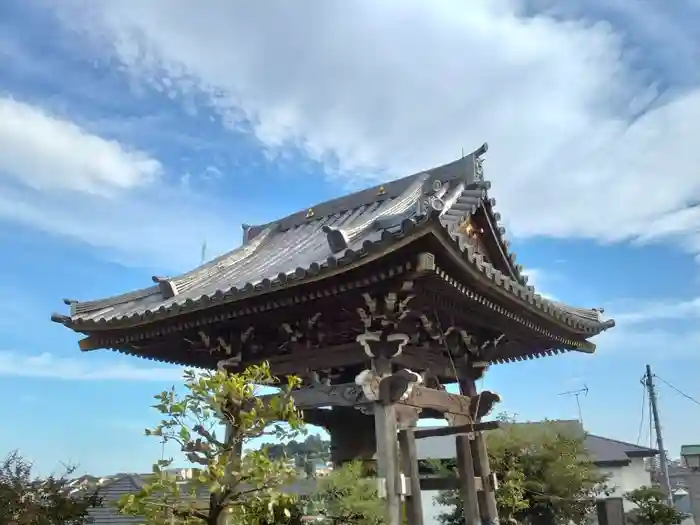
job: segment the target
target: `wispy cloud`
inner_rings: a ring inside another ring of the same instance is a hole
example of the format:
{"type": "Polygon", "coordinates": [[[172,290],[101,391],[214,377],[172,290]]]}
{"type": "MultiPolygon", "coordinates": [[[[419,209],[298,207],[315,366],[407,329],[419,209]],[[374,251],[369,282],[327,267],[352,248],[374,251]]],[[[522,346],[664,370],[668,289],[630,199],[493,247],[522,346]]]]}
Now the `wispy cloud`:
{"type": "Polygon", "coordinates": [[[129,150],[119,143],[103,139],[87,132],[71,122],[56,118],[38,108],[7,97],[0,98],[0,172],[15,179],[17,183],[42,191],[64,190],[103,196],[117,190],[124,190],[152,183],[163,171],[159,161],[142,152],[129,150]]]}
{"type": "Polygon", "coordinates": [[[605,352],[609,350],[626,355],[633,354],[659,358],[700,358],[700,329],[696,320],[700,317],[700,297],[687,300],[662,299],[655,301],[636,301],[628,300],[611,305],[607,310],[616,322],[616,327],[598,336],[596,342],[601,350],[605,352]]]}
{"type": "Polygon", "coordinates": [[[615,315],[615,319],[620,323],[627,324],[638,324],[653,321],[688,320],[700,318],[700,296],[689,300],[664,300],[649,302],[638,302],[628,305],[629,309],[622,309],[620,313],[615,315]]]}
{"type": "Polygon", "coordinates": [[[239,231],[230,225],[244,221],[224,208],[217,208],[217,198],[195,193],[178,182],[169,183],[161,178],[164,168],[160,161],[147,153],[113,140],[108,140],[89,132],[72,122],[55,116],[37,106],[0,96],[0,220],[16,221],[44,231],[76,239],[102,251],[103,255],[125,262],[163,268],[167,272],[188,267],[198,262],[202,241],[206,239],[212,256],[234,247],[241,241],[239,231]]]}
{"type": "Polygon", "coordinates": [[[182,368],[173,366],[139,366],[137,364],[106,362],[95,363],[92,359],[82,359],[61,357],[46,353],[30,355],[26,354],[6,351],[0,351],[0,376],[35,378],[46,378],[76,381],[139,381],[178,382],[182,380],[182,368]]]}
{"type": "Polygon", "coordinates": [[[628,327],[621,325],[594,338],[599,350],[599,355],[631,357],[639,357],[656,360],[671,359],[700,359],[700,332],[697,328],[679,329],[667,329],[650,326],[639,328],[628,327]]]}
{"type": "Polygon", "coordinates": [[[492,147],[487,161],[500,207],[517,234],[591,238],[611,242],[648,235],[650,225],[679,232],[669,239],[698,254],[700,218],[685,209],[700,198],[699,151],[693,138],[700,134],[700,90],[694,81],[700,68],[681,61],[670,61],[667,67],[638,71],[638,57],[649,51],[665,57],[687,56],[689,42],[698,43],[697,34],[682,13],[695,11],[690,2],[679,2],[677,9],[661,12],[649,2],[639,3],[639,9],[587,10],[563,19],[542,12],[533,1],[529,13],[520,2],[495,1],[379,2],[326,3],[320,11],[316,2],[262,3],[239,1],[181,2],[118,0],[98,3],[76,0],[52,2],[65,24],[92,37],[95,50],[121,62],[137,82],[207,98],[206,110],[213,109],[234,127],[248,126],[266,148],[296,147],[342,174],[403,174],[454,158],[460,151],[488,140],[492,147]],[[648,21],[659,19],[674,31],[659,31],[648,21]],[[626,47],[633,32],[637,54],[626,47]]]}
{"type": "Polygon", "coordinates": [[[534,287],[537,293],[538,293],[543,297],[550,300],[557,300],[555,296],[550,291],[551,283],[548,278],[552,274],[546,270],[535,268],[528,268],[525,272],[528,278],[528,284],[534,287]]]}

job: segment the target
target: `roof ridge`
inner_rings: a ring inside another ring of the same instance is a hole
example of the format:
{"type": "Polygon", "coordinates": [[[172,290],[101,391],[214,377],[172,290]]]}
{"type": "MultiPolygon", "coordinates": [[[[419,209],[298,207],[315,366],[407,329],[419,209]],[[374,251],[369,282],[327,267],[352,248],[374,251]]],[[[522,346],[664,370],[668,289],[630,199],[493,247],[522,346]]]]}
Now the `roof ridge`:
{"type": "Polygon", "coordinates": [[[488,147],[485,143],[472,153],[454,160],[435,167],[418,171],[410,175],[379,183],[364,189],[314,204],[288,215],[266,223],[254,225],[244,225],[248,228],[258,228],[265,227],[273,223],[278,223],[283,231],[284,230],[332,215],[347,210],[398,197],[417,179],[422,176],[443,182],[451,181],[464,176],[470,167],[474,169],[475,161],[487,151],[488,147]],[[467,169],[462,170],[462,166],[467,169]]]}
{"type": "Polygon", "coordinates": [[[607,441],[616,443],[636,449],[646,450],[651,451],[658,451],[652,448],[639,445],[624,441],[606,437],[591,433],[587,433],[587,436],[593,437],[607,441]]]}

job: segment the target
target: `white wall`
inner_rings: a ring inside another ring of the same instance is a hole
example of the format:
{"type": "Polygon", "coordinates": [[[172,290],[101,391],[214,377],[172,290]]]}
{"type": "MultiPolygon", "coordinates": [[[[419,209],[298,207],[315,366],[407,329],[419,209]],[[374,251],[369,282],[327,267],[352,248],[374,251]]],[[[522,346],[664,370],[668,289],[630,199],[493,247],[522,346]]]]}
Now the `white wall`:
{"type": "MultiPolygon", "coordinates": [[[[419,459],[450,459],[456,457],[456,451],[455,440],[453,436],[421,439],[416,440],[417,455],[419,459]]],[[[446,507],[440,506],[434,503],[433,498],[438,495],[439,491],[422,491],[421,496],[424,519],[424,525],[439,525],[437,518],[439,514],[450,509],[446,507]]]]}
{"type": "MultiPolygon", "coordinates": [[[[625,493],[640,487],[651,485],[651,479],[650,474],[645,468],[644,462],[642,458],[635,458],[631,460],[629,465],[622,467],[614,467],[602,468],[601,471],[610,476],[607,483],[613,490],[610,497],[624,497],[625,493]]],[[[624,505],[625,511],[631,510],[634,506],[629,502],[625,500],[624,505]]]]}
{"type": "Polygon", "coordinates": [[[439,525],[439,522],[437,518],[440,513],[449,511],[448,507],[441,506],[434,503],[433,498],[438,495],[439,491],[421,491],[421,495],[424,521],[424,525],[439,525]]]}
{"type": "MultiPolygon", "coordinates": [[[[612,489],[611,497],[622,497],[625,493],[640,487],[651,485],[650,473],[646,471],[643,460],[641,459],[631,459],[629,466],[619,467],[610,467],[601,469],[601,471],[610,476],[608,484],[612,489]]],[[[448,508],[434,504],[434,497],[438,495],[438,491],[422,491],[421,495],[424,518],[424,525],[439,525],[437,517],[440,513],[445,512],[448,508]]],[[[624,500],[625,511],[629,511],[634,506],[629,502],[624,500]]],[[[417,441],[419,443],[432,441],[429,439],[417,441]]],[[[424,458],[419,451],[419,457],[424,458]]]]}

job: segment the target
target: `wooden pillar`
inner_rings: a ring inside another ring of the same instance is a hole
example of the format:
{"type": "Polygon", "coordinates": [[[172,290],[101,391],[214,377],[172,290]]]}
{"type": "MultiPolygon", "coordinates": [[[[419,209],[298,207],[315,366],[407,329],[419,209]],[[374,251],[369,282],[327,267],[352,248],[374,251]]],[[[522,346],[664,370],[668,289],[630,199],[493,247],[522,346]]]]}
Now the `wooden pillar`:
{"type": "Polygon", "coordinates": [[[457,466],[460,491],[462,496],[464,517],[466,525],[478,525],[481,523],[480,510],[472,450],[471,445],[471,441],[467,435],[459,435],[455,437],[457,466]]]}
{"type": "Polygon", "coordinates": [[[407,428],[399,432],[399,441],[400,455],[403,473],[409,481],[410,494],[407,495],[405,499],[406,525],[423,525],[423,513],[419,474],[415,437],[413,428],[407,428]]]}
{"type": "MultiPolygon", "coordinates": [[[[483,432],[475,432],[471,447],[474,466],[474,474],[482,479],[482,490],[478,492],[478,505],[482,523],[491,524],[498,524],[499,519],[495,495],[495,489],[494,485],[488,457],[486,441],[483,432]]],[[[463,395],[473,397],[478,394],[475,381],[475,377],[479,376],[482,371],[476,371],[473,367],[469,366],[465,369],[466,374],[459,380],[463,395]]]]}
{"type": "MultiPolygon", "coordinates": [[[[374,402],[374,408],[375,428],[377,448],[377,475],[380,486],[380,495],[386,497],[387,525],[401,525],[401,499],[397,482],[399,478],[397,441],[397,417],[394,403],[374,402]]],[[[391,361],[384,357],[372,358],[373,371],[380,377],[391,375],[391,361]]]]}
{"type": "Polygon", "coordinates": [[[623,502],[623,498],[607,498],[596,501],[596,510],[599,525],[624,525],[626,522],[623,502]]]}

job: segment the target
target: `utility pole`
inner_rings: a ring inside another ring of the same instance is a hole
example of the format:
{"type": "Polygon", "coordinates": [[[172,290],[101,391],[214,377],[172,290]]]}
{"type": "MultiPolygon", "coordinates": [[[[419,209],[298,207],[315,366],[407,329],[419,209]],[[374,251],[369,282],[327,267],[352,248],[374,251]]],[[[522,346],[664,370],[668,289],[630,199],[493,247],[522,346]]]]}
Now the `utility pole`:
{"type": "Polygon", "coordinates": [[[662,482],[663,488],[666,494],[669,504],[673,507],[673,502],[668,469],[668,463],[664,446],[661,427],[658,410],[656,393],[653,381],[653,376],[650,365],[646,365],[645,383],[648,393],[652,411],[652,415],[656,434],[660,462],[662,482]]]}

